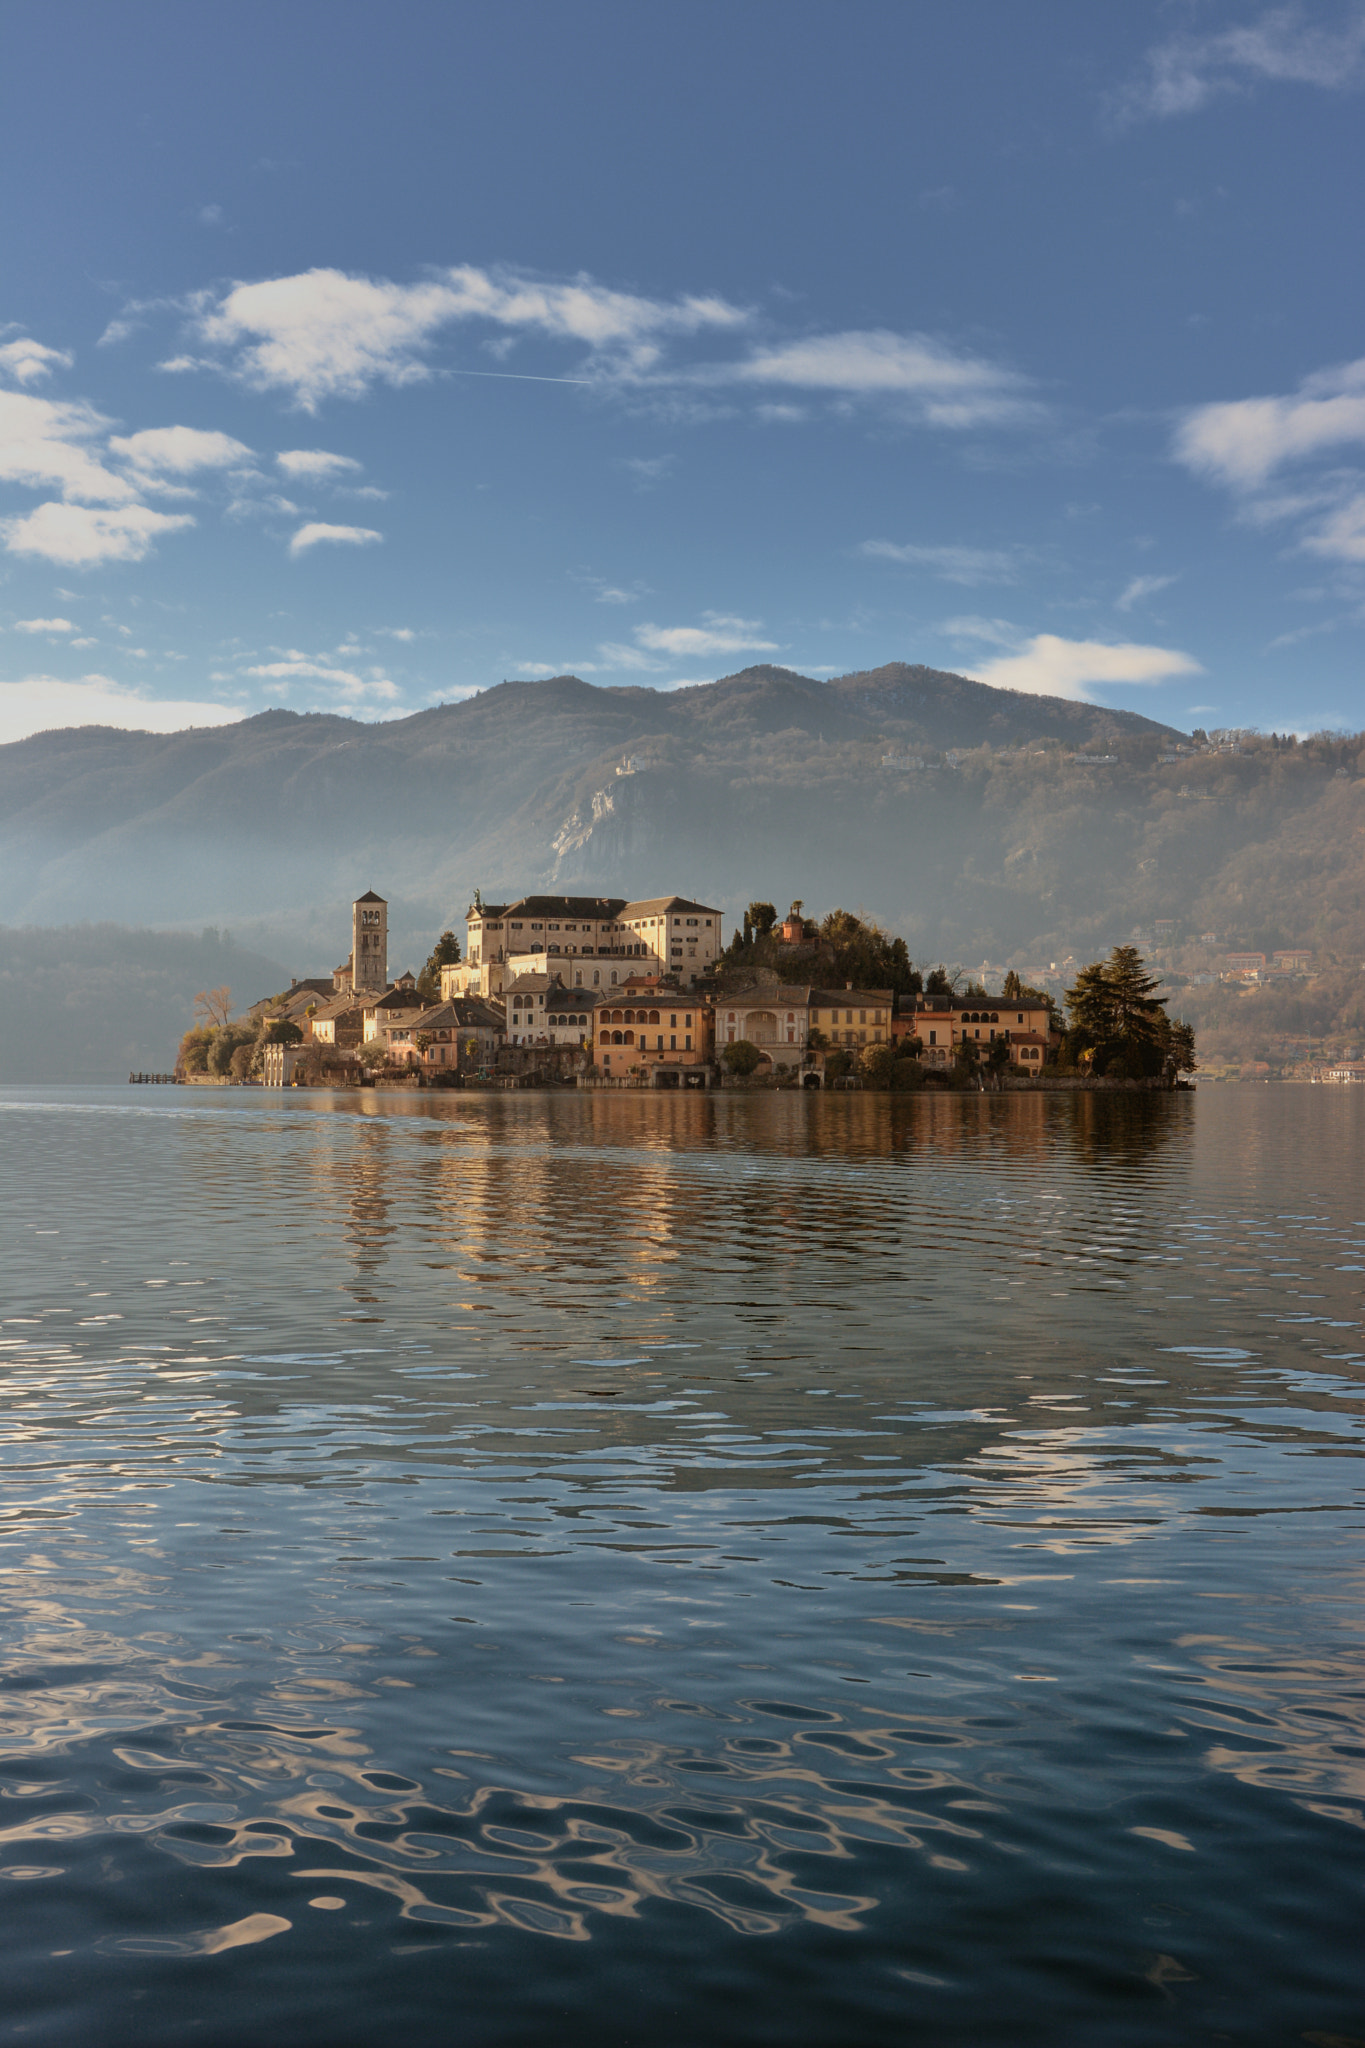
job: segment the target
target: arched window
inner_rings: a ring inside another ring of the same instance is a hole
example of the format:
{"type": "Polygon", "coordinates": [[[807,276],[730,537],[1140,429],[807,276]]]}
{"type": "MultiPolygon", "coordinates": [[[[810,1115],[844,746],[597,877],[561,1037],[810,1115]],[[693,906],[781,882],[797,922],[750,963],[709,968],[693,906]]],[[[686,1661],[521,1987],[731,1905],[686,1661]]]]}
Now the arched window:
{"type": "Polygon", "coordinates": [[[623,1021],[627,1023],[633,1023],[635,1020],[635,1014],[633,1010],[628,1009],[623,1012],[623,1021]]]}
{"type": "Polygon", "coordinates": [[[656,1010],[651,1010],[648,1019],[649,1023],[656,1025],[660,1023],[660,1013],[656,1010]]]}
{"type": "Polygon", "coordinates": [[[611,983],[614,987],[617,982],[617,973],[613,970],[610,976],[611,983]]]}
{"type": "Polygon", "coordinates": [[[999,1022],[999,1013],[991,1013],[990,1022],[994,1024],[999,1022]]]}
{"type": "Polygon", "coordinates": [[[623,1042],[627,1045],[633,1045],[635,1041],[634,1031],[628,1030],[624,1034],[623,1042]]]}
{"type": "Polygon", "coordinates": [[[618,1045],[624,1044],[622,1032],[618,1030],[612,1033],[611,1044],[618,1045]]]}
{"type": "Polygon", "coordinates": [[[604,1029],[600,1033],[600,1037],[599,1042],[603,1045],[607,1045],[611,1043],[611,1033],[604,1029]]]}

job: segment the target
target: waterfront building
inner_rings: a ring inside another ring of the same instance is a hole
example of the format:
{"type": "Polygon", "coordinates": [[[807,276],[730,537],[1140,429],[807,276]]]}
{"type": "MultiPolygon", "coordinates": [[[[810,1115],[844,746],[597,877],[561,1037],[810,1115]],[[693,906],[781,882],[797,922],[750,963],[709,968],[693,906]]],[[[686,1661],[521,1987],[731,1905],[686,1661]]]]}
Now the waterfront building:
{"type": "Polygon", "coordinates": [[[891,990],[859,990],[850,984],[841,990],[811,989],[810,994],[810,1031],[820,1033],[833,1045],[848,1047],[879,1043],[890,1039],[894,996],[891,990]]]}
{"type": "Polygon", "coordinates": [[[1050,1044],[1056,1042],[1049,1005],[1035,998],[1007,999],[999,995],[918,995],[912,1017],[912,1034],[922,1041],[921,1059],[927,1065],[946,1066],[954,1061],[963,1038],[973,1040],[983,1051],[998,1038],[1004,1038],[1010,1047],[1010,1062],[1022,1071],[1040,1072],[1050,1044]]]}
{"type": "Polygon", "coordinates": [[[405,971],[393,984],[380,993],[361,1000],[363,1043],[372,1043],[378,1038],[388,1042],[387,1034],[392,1026],[416,1014],[428,1005],[427,999],[417,989],[411,971],[405,971]]]}
{"type": "Polygon", "coordinates": [[[610,1003],[612,995],[567,985],[557,977],[547,994],[545,1028],[548,1043],[554,1047],[592,1048],[595,1043],[595,1017],[599,1001],[610,1003]]]}
{"type": "Polygon", "coordinates": [[[509,1044],[530,1045],[548,1043],[547,1026],[547,1005],[554,982],[548,973],[541,972],[519,973],[506,984],[502,998],[509,1044]]]}
{"type": "Polygon", "coordinates": [[[338,1052],[353,1051],[361,1044],[363,1035],[363,1014],[361,1005],[348,992],[319,1003],[307,1015],[307,1036],[312,1042],[338,1052]]]}
{"type": "Polygon", "coordinates": [[[501,1009],[476,997],[448,1000],[397,1017],[384,1029],[391,1056],[396,1063],[414,1065],[433,1074],[487,1071],[493,1064],[506,1035],[501,1009]]]}
{"type": "Polygon", "coordinates": [[[714,1056],[714,1011],[691,992],[662,977],[641,975],[628,978],[615,997],[605,997],[595,1011],[596,1062],[606,1078],[618,1079],[633,1073],[648,1074],[652,1085],[683,1075],[684,1070],[708,1067],[714,1056]]]}

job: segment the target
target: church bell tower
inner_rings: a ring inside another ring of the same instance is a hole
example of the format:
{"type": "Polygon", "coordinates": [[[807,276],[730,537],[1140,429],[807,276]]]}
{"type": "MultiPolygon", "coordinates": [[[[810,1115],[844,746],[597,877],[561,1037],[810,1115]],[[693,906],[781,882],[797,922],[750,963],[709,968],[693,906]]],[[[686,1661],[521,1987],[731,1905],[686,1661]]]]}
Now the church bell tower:
{"type": "Polygon", "coordinates": [[[387,904],[383,898],[370,890],[353,903],[353,945],[352,954],[353,988],[355,993],[368,992],[381,993],[388,986],[387,965],[387,904]]]}

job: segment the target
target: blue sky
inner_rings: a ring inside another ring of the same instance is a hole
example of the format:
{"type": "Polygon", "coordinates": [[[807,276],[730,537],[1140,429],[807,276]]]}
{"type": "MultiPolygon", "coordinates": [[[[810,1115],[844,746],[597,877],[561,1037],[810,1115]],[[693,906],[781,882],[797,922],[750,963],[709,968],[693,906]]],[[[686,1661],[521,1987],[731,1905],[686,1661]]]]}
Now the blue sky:
{"type": "Polygon", "coordinates": [[[0,286],[0,739],[82,721],[171,728],[282,705],[388,718],[513,677],[560,673],[666,689],[768,659],[819,676],[901,659],[1202,725],[1361,726],[1365,597],[1365,369],[1360,216],[1365,199],[1365,6],[900,4],[752,0],[677,4],[209,4],[8,2],[0,101],[6,224],[0,286]]]}

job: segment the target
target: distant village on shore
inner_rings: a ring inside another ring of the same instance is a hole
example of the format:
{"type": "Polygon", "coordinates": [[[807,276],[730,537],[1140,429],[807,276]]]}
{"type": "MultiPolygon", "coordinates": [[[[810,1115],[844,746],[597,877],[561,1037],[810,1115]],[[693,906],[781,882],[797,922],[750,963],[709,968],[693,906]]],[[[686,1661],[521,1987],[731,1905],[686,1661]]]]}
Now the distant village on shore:
{"type": "MultiPolygon", "coordinates": [[[[338,1087],[373,1083],[427,1087],[751,1088],[1006,1089],[1181,1086],[1196,1064],[1193,1032],[1171,1017],[1136,945],[1115,947],[1108,960],[1079,968],[1064,995],[1004,970],[992,990],[983,976],[913,968],[904,942],[840,909],[815,922],[797,899],[783,918],[772,904],[752,902],[727,946],[721,909],[677,894],[630,901],[620,896],[531,894],[511,902],[485,903],[477,890],[466,914],[465,941],[445,930],[420,970],[390,971],[388,902],[371,889],[351,905],[351,950],[328,977],[297,980],[235,1014],[229,988],[201,992],[172,1077],[186,1083],[338,1087]]],[[[1282,971],[1261,958],[1228,964],[1234,974],[1282,971]]]]}

